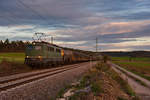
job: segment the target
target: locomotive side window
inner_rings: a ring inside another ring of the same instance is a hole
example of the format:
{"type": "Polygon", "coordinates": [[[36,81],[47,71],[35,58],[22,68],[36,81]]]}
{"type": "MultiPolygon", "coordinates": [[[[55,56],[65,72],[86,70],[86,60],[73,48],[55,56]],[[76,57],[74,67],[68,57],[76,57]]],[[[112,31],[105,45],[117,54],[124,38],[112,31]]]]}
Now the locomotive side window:
{"type": "Polygon", "coordinates": [[[28,45],[27,48],[29,49],[33,49],[33,46],[32,45],[28,45]]]}
{"type": "Polygon", "coordinates": [[[52,47],[48,47],[49,51],[54,52],[54,48],[52,47]]]}
{"type": "Polygon", "coordinates": [[[35,50],[41,50],[41,46],[35,46],[35,50]]]}
{"type": "Polygon", "coordinates": [[[61,50],[60,49],[56,49],[56,52],[61,53],[61,50]]]}

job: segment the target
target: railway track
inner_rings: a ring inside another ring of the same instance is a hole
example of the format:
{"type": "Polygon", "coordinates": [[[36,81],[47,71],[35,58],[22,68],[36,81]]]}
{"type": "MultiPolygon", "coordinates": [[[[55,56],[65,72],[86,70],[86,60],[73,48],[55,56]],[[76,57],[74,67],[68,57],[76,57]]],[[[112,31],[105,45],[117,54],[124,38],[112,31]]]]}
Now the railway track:
{"type": "Polygon", "coordinates": [[[69,65],[61,67],[49,69],[35,72],[32,72],[26,73],[15,75],[5,77],[1,77],[0,80],[0,92],[8,90],[24,84],[26,84],[34,81],[37,80],[50,76],[57,74],[73,69],[80,67],[84,64],[86,63],[79,63],[81,64],[77,64],[69,65]]]}

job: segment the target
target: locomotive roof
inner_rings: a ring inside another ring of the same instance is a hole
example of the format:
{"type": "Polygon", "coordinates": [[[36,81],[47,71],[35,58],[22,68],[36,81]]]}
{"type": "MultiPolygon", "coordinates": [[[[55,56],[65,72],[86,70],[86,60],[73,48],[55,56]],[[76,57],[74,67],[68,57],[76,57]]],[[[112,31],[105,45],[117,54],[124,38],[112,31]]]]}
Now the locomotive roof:
{"type": "Polygon", "coordinates": [[[68,48],[64,48],[59,46],[55,44],[50,43],[42,41],[42,42],[33,41],[32,43],[38,44],[42,44],[43,45],[44,44],[50,46],[51,46],[62,49],[66,51],[71,51],[75,53],[76,54],[80,55],[84,55],[88,56],[90,55],[87,55],[82,52],[76,51],[77,50],[72,50],[68,48]]]}
{"type": "Polygon", "coordinates": [[[63,48],[59,46],[54,44],[42,41],[43,42],[34,42],[36,41],[32,42],[33,45],[33,43],[38,44],[42,44],[43,46],[43,44],[56,47],[59,48],[63,48]]]}

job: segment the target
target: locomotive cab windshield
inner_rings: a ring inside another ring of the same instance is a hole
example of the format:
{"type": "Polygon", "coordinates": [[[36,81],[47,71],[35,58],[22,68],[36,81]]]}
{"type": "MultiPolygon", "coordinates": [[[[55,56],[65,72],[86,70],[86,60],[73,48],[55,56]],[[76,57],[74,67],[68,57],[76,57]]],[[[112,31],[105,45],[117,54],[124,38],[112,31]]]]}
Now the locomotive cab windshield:
{"type": "Polygon", "coordinates": [[[39,58],[37,57],[41,56],[42,52],[42,46],[40,45],[35,45],[37,44],[33,45],[28,45],[26,48],[26,57],[29,58],[39,58]]]}

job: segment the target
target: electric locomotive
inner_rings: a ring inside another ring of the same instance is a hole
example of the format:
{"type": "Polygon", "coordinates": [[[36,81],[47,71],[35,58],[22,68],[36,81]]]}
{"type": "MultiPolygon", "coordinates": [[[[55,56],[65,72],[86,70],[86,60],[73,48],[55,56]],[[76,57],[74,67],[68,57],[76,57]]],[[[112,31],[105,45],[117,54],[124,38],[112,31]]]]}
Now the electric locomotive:
{"type": "Polygon", "coordinates": [[[49,43],[43,42],[33,42],[33,43],[27,46],[26,48],[25,55],[26,53],[25,64],[33,66],[35,65],[40,66],[53,65],[57,64],[61,64],[63,61],[64,53],[63,49],[62,49],[59,47],[55,45],[49,43]]]}
{"type": "Polygon", "coordinates": [[[27,46],[26,48],[25,55],[26,53],[25,64],[26,64],[30,66],[36,66],[36,67],[40,66],[44,67],[42,66],[53,66],[61,64],[63,64],[68,63],[66,64],[73,63],[87,61],[91,60],[90,59],[90,56],[84,54],[76,51],[69,50],[63,49],[63,48],[53,44],[45,42],[33,42],[33,43],[27,46]]]}

